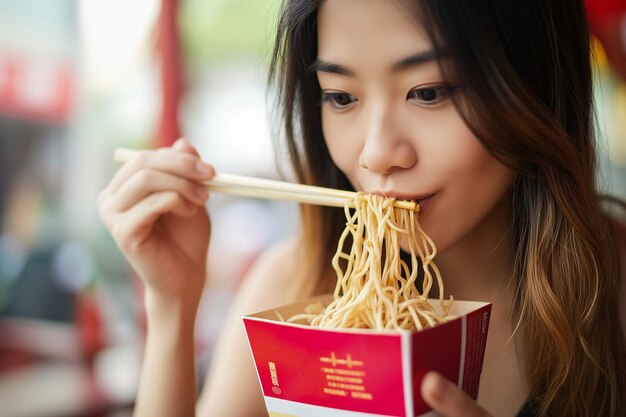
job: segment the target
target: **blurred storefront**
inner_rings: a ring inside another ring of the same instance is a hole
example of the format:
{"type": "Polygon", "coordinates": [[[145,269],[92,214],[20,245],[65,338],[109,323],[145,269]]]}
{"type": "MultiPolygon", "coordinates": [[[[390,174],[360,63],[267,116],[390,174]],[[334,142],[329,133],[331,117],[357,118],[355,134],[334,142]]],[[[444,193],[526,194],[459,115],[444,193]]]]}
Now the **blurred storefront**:
{"type": "Polygon", "coordinates": [[[58,280],[52,276],[55,262],[60,262],[58,251],[68,239],[63,226],[62,193],[64,152],[71,123],[76,85],[77,32],[75,3],[67,0],[56,0],[39,7],[34,1],[14,2],[0,1],[0,135],[0,216],[2,220],[0,232],[0,284],[2,288],[0,305],[5,315],[64,321],[71,321],[73,317],[71,282],[58,280]]]}

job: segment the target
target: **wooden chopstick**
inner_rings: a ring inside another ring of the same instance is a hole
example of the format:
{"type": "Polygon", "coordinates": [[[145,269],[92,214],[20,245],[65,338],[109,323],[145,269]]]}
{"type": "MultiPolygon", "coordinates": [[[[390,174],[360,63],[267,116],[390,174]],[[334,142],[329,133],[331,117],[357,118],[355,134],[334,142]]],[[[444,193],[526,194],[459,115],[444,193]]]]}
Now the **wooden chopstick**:
{"type": "MultiPolygon", "coordinates": [[[[297,201],[301,203],[335,207],[344,207],[347,200],[354,199],[358,193],[350,191],[334,189],[316,186],[292,183],[225,173],[218,173],[210,180],[202,182],[209,190],[248,197],[270,199],[297,201]]],[[[134,158],[140,151],[124,148],[117,148],[114,154],[114,160],[120,162],[127,162],[134,158]]],[[[406,209],[416,210],[417,203],[410,201],[395,200],[393,206],[406,209]]]]}

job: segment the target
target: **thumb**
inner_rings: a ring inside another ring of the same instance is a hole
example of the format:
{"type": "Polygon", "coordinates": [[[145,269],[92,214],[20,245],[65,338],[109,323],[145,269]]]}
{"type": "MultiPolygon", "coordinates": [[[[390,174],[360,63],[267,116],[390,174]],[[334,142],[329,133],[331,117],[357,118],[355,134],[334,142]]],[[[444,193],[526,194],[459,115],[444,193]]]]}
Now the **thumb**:
{"type": "Polygon", "coordinates": [[[424,376],[421,386],[421,394],[425,402],[441,415],[447,417],[492,417],[483,409],[460,388],[436,372],[430,371],[424,376]]]}

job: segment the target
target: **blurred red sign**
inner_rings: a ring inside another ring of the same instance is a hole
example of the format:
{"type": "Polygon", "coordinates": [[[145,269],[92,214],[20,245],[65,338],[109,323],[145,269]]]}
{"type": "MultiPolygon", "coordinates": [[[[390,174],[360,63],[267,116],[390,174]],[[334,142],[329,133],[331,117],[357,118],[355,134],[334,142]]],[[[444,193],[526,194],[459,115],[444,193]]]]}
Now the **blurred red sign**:
{"type": "Polygon", "coordinates": [[[68,62],[60,60],[21,56],[0,56],[0,114],[48,123],[60,124],[65,122],[69,119],[73,100],[74,78],[74,72],[72,67],[68,62]]]}

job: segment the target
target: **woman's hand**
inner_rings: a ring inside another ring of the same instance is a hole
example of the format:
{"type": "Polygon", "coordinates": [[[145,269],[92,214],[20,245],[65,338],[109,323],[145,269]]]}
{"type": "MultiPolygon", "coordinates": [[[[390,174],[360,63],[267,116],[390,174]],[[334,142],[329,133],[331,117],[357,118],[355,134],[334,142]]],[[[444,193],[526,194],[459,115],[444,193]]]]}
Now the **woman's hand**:
{"type": "Polygon", "coordinates": [[[196,308],[204,285],[206,269],[206,257],[209,243],[210,227],[209,217],[204,207],[209,194],[201,182],[210,179],[214,174],[213,167],[201,161],[196,150],[185,139],[178,139],[171,148],[143,151],[137,157],[123,165],[98,198],[98,208],[103,222],[128,260],[146,284],[146,294],[150,299],[163,300],[167,304],[176,304],[196,308]]]}
{"type": "Polygon", "coordinates": [[[477,403],[456,385],[452,383],[438,373],[431,371],[426,374],[422,381],[421,388],[421,393],[424,400],[431,408],[443,417],[492,417],[489,413],[476,404],[477,403]]]}

